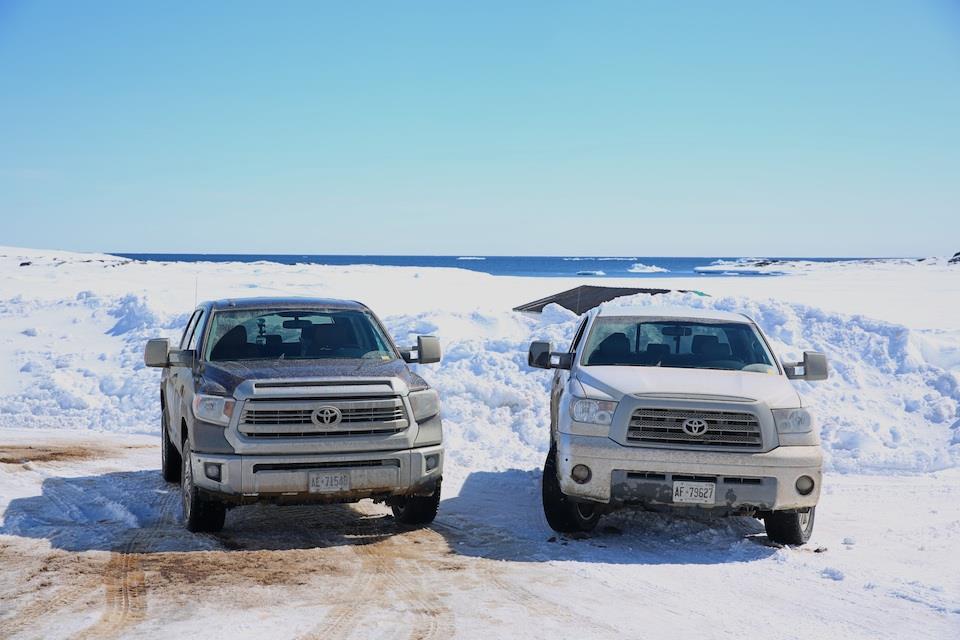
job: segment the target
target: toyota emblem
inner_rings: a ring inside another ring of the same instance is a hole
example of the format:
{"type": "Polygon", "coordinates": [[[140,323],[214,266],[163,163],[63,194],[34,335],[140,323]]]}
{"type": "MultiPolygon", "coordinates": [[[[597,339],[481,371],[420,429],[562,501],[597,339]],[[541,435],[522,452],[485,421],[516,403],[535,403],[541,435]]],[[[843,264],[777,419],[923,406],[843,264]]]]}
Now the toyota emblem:
{"type": "Polygon", "coordinates": [[[686,419],[682,424],[682,429],[685,434],[692,436],[704,436],[708,428],[708,424],[705,420],[697,418],[692,418],[690,419],[686,419]]]}
{"type": "Polygon", "coordinates": [[[319,407],[312,412],[311,419],[314,424],[318,426],[334,426],[340,423],[342,419],[342,412],[336,407],[328,405],[324,405],[319,407]]]}

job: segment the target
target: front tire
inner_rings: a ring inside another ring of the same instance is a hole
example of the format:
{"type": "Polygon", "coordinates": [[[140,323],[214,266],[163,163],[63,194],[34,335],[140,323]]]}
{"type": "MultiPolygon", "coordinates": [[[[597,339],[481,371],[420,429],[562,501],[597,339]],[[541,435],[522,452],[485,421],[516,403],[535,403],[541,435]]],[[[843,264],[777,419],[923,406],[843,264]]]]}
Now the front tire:
{"type": "Polygon", "coordinates": [[[807,513],[773,512],[763,518],[768,539],[779,544],[794,545],[802,545],[808,542],[813,530],[815,514],[815,507],[811,507],[807,513]]]}
{"type": "Polygon", "coordinates": [[[194,483],[192,468],[192,452],[190,447],[189,438],[183,442],[183,463],[181,467],[181,492],[184,520],[187,530],[193,532],[217,532],[223,528],[226,510],[222,503],[203,499],[194,483]]]}
{"type": "Polygon", "coordinates": [[[435,519],[439,506],[441,491],[442,478],[438,478],[436,484],[434,492],[428,496],[413,496],[396,498],[391,504],[391,509],[397,522],[408,525],[428,525],[435,519]]]}
{"type": "Polygon", "coordinates": [[[180,453],[170,439],[167,424],[167,418],[165,408],[162,407],[161,427],[162,431],[161,456],[161,467],[164,480],[171,483],[175,483],[180,481],[181,477],[182,458],[180,453]]]}
{"type": "Polygon", "coordinates": [[[596,526],[600,517],[599,509],[592,504],[577,502],[563,494],[558,480],[556,464],[556,447],[552,445],[544,465],[542,479],[542,500],[544,514],[550,527],[554,530],[561,533],[586,532],[593,530],[596,526]]]}

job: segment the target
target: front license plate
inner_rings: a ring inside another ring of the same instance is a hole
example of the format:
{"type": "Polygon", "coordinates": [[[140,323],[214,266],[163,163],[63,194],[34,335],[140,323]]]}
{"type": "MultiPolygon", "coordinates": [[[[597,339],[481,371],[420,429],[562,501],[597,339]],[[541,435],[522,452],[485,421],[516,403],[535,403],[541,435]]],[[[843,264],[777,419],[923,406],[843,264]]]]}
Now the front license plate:
{"type": "Polygon", "coordinates": [[[714,504],[715,500],[715,483],[680,481],[673,481],[673,502],[680,503],[714,504]]]}
{"type": "Polygon", "coordinates": [[[350,474],[342,472],[315,472],[309,474],[309,493],[320,493],[350,491],[350,474]]]}

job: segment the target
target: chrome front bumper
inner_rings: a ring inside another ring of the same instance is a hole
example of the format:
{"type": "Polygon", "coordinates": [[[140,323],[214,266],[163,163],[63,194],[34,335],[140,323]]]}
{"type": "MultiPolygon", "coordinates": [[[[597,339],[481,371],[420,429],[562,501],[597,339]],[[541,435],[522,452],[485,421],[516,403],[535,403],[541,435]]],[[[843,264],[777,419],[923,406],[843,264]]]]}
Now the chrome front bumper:
{"type": "Polygon", "coordinates": [[[410,495],[431,491],[443,470],[443,446],[435,446],[384,452],[365,452],[345,454],[273,455],[235,455],[192,453],[193,478],[199,490],[229,502],[240,503],[264,501],[290,501],[347,502],[369,497],[387,497],[397,495],[410,495]],[[337,472],[349,474],[351,489],[337,492],[309,493],[309,475],[316,472],[337,472]],[[206,470],[208,464],[219,465],[220,477],[216,479],[210,477],[206,470]],[[436,466],[428,470],[428,461],[434,461],[436,466]]]}
{"type": "Polygon", "coordinates": [[[614,505],[632,504],[731,509],[784,510],[808,508],[817,505],[822,479],[822,452],[819,446],[782,446],[764,453],[747,453],[682,450],[623,446],[605,437],[572,435],[559,433],[557,444],[559,480],[563,493],[574,498],[614,505]],[[681,479],[716,483],[715,503],[711,505],[676,504],[672,502],[672,482],[681,479]],[[571,478],[571,471],[576,464],[587,465],[591,471],[591,478],[584,484],[578,484],[571,478]],[[796,479],[805,475],[813,479],[816,485],[810,494],[803,496],[795,488],[796,479]]]}

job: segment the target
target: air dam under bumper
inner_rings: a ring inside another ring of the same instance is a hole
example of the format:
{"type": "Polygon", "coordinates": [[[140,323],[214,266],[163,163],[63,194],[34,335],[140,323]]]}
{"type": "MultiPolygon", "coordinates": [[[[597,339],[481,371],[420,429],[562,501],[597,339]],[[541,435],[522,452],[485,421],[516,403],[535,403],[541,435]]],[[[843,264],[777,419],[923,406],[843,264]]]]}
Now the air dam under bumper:
{"type": "Polygon", "coordinates": [[[309,502],[348,502],[370,497],[387,497],[395,495],[411,495],[431,492],[443,470],[443,446],[438,445],[397,451],[340,454],[278,455],[235,455],[192,453],[194,482],[201,492],[233,504],[267,501],[296,503],[309,502]],[[309,477],[313,472],[337,472],[350,474],[350,490],[316,493],[309,493],[309,477]],[[205,471],[208,464],[220,465],[220,481],[210,478],[205,471]],[[435,456],[436,466],[427,471],[427,462],[435,456]]]}
{"type": "Polygon", "coordinates": [[[782,446],[763,453],[715,452],[621,446],[607,437],[581,436],[559,433],[557,443],[559,480],[563,493],[573,498],[615,505],[640,504],[729,509],[786,510],[807,508],[817,505],[822,479],[822,452],[819,446],[782,446]],[[672,502],[672,484],[674,480],[703,481],[716,481],[715,503],[695,505],[672,502]],[[571,477],[571,471],[576,464],[588,465],[592,473],[588,482],[579,485],[571,477]],[[805,474],[816,482],[813,491],[804,497],[795,488],[796,479],[805,474]]]}

